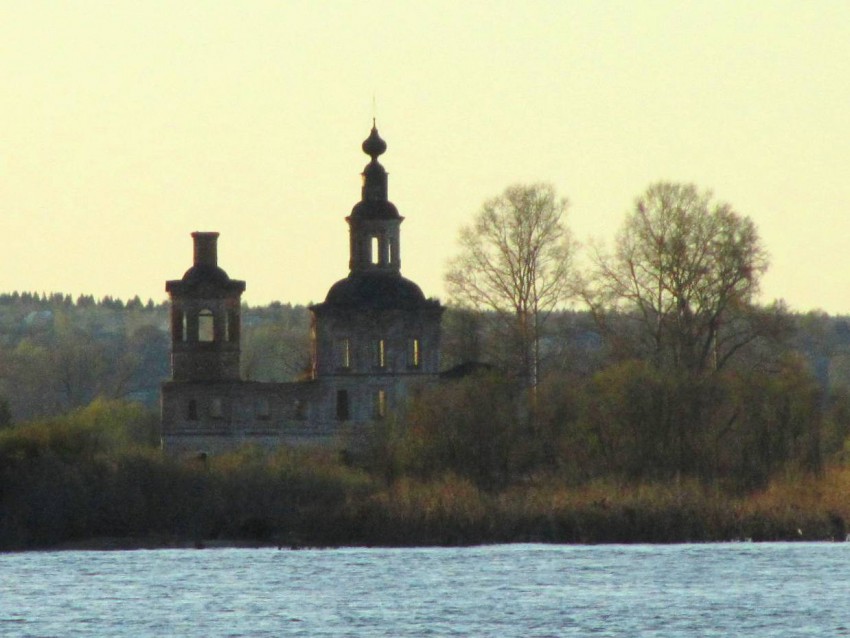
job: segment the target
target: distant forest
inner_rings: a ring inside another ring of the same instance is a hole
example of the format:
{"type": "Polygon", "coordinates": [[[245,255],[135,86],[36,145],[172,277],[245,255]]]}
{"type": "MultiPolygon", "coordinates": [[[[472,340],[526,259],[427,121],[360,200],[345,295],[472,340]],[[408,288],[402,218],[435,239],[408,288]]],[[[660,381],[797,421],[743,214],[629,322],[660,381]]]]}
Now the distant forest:
{"type": "MultiPolygon", "coordinates": [[[[61,414],[88,405],[96,398],[132,400],[155,410],[159,400],[159,384],[170,376],[169,352],[170,341],[167,303],[144,302],[138,297],[126,301],[108,296],[98,299],[88,295],[76,297],[57,293],[46,294],[13,292],[0,295],[0,426],[61,414]]],[[[243,307],[243,374],[245,379],[282,381],[296,379],[309,366],[309,312],[305,307],[274,303],[264,307],[243,307]]]]}

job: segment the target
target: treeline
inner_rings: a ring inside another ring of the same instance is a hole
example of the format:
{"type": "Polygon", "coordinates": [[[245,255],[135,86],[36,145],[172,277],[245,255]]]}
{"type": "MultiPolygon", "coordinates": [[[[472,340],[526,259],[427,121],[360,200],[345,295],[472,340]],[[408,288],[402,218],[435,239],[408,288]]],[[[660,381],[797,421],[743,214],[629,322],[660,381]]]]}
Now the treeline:
{"type": "MultiPolygon", "coordinates": [[[[0,293],[0,399],[13,423],[61,413],[87,404],[96,397],[133,399],[153,408],[158,403],[159,383],[169,376],[168,303],[143,302],[137,297],[127,302],[107,296],[98,300],[83,294],[75,301],[69,294],[0,293]]],[[[303,306],[275,302],[266,306],[243,306],[242,378],[261,381],[287,381],[301,378],[309,368],[309,311],[303,306]]],[[[850,387],[850,318],[817,312],[782,315],[781,339],[761,344],[781,356],[794,357],[811,373],[826,402],[840,401],[850,387]]],[[[613,362],[634,355],[624,351],[622,338],[618,343],[603,334],[590,311],[560,311],[550,316],[541,345],[540,380],[555,376],[589,377],[613,362]]],[[[511,333],[494,313],[449,308],[443,318],[442,369],[446,370],[472,360],[509,371],[515,366],[511,333]]],[[[7,423],[0,409],[0,422],[7,423]]]]}
{"type": "MultiPolygon", "coordinates": [[[[421,467],[435,458],[436,448],[426,452],[415,473],[394,476],[379,452],[394,440],[386,428],[376,430],[363,452],[342,454],[330,449],[281,448],[269,452],[251,446],[217,457],[171,458],[157,448],[157,417],[134,403],[98,400],[69,414],[0,431],[0,551],[46,547],[136,547],[201,546],[215,542],[246,542],[290,547],[342,545],[447,545],[505,542],[664,542],[740,540],[844,540],[850,507],[843,495],[850,489],[850,470],[833,466],[817,477],[796,475],[773,480],[766,488],[746,495],[731,495],[695,480],[629,483],[599,479],[574,485],[553,475],[530,475],[494,490],[481,488],[481,476],[421,467]]],[[[473,446],[468,457],[485,452],[473,446]]]]}
{"type": "Polygon", "coordinates": [[[659,365],[628,337],[630,317],[607,316],[611,334],[604,334],[590,313],[554,313],[540,351],[539,384],[531,389],[512,373],[510,341],[505,338],[505,325],[497,316],[450,312],[445,319],[448,327],[462,323],[465,333],[449,332],[446,337],[449,353],[455,348],[477,353],[490,364],[483,375],[445,383],[417,398],[393,435],[393,443],[384,453],[390,473],[421,475],[448,470],[465,476],[484,489],[499,488],[541,473],[555,474],[573,486],[600,479],[627,482],[697,480],[735,494],[762,488],[773,478],[797,472],[818,474],[831,464],[844,462],[850,426],[850,332],[847,319],[816,312],[794,316],[779,307],[757,309],[769,317],[770,330],[746,343],[727,364],[695,372],[672,365],[659,365]]]}
{"type": "Polygon", "coordinates": [[[150,298],[145,302],[137,295],[125,302],[121,299],[107,295],[99,299],[89,294],[80,294],[75,298],[69,294],[53,292],[49,293],[30,292],[26,291],[22,292],[15,291],[10,293],[0,293],[0,306],[21,306],[33,309],[49,309],[63,307],[67,308],[74,307],[98,307],[116,310],[125,309],[141,309],[154,310],[165,306],[164,301],[157,304],[150,298]]]}
{"type": "MultiPolygon", "coordinates": [[[[821,473],[828,462],[842,456],[847,433],[846,322],[811,315],[795,317],[779,301],[766,306],[757,303],[760,281],[769,261],[754,221],[692,184],[657,182],[637,197],[610,245],[594,244],[581,267],[574,259],[578,249],[564,221],[568,203],[548,184],[514,185],[485,203],[470,225],[461,228],[458,253],[446,273],[447,290],[456,305],[492,311],[489,346],[509,384],[494,391],[481,383],[453,400],[462,407],[445,415],[430,415],[436,396],[414,406],[413,419],[425,435],[417,439],[416,428],[405,429],[403,447],[428,447],[440,439],[446,452],[435,459],[450,458],[463,432],[487,423],[478,433],[492,441],[466,462],[482,487],[510,484],[524,476],[555,471],[577,484],[602,478],[628,482],[697,480],[733,493],[761,488],[774,478],[788,472],[821,473]],[[569,301],[588,310],[582,315],[556,312],[569,301]]],[[[474,327],[481,316],[469,312],[458,324],[466,331],[460,342],[471,352],[488,346],[474,327]]],[[[406,473],[423,470],[397,461],[406,473]]]]}
{"type": "Polygon", "coordinates": [[[81,295],[75,302],[69,294],[15,293],[0,295],[0,402],[7,406],[9,418],[17,423],[40,417],[59,414],[88,404],[97,397],[128,398],[153,406],[158,399],[158,384],[168,372],[167,307],[163,304],[143,303],[138,298],[125,302],[107,296],[97,301],[91,296],[81,295]]]}

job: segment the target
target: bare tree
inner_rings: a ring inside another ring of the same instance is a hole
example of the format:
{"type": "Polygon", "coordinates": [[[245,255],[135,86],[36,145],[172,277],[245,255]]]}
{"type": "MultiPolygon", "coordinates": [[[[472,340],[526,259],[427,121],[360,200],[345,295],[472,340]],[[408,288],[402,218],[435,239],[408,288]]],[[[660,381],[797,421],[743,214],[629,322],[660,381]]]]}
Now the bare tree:
{"type": "Polygon", "coordinates": [[[562,219],[569,204],[566,199],[557,197],[553,186],[546,184],[512,185],[499,196],[486,201],[472,223],[462,228],[459,236],[460,252],[450,263],[445,277],[451,302],[476,309],[490,309],[507,320],[515,341],[512,350],[521,373],[531,388],[537,386],[540,358],[540,342],[545,322],[551,312],[568,298],[572,290],[570,277],[573,240],[562,219]]]}
{"type": "Polygon", "coordinates": [[[701,192],[692,184],[661,183],[652,184],[637,200],[618,235],[614,254],[606,255],[598,251],[595,256],[595,272],[586,293],[586,299],[604,326],[608,310],[619,310],[618,317],[630,317],[636,321],[632,334],[639,338],[645,352],[658,368],[670,367],[695,373],[721,368],[739,349],[758,336],[758,313],[752,312],[752,302],[768,262],[753,221],[735,212],[728,204],[715,202],[710,192],[701,192]]]}
{"type": "MultiPolygon", "coordinates": [[[[759,308],[753,303],[768,262],[754,223],[692,184],[654,183],[638,198],[620,230],[612,253],[595,252],[595,268],[585,288],[585,297],[610,343],[622,345],[628,358],[643,358],[642,368],[621,364],[622,375],[611,376],[608,381],[642,388],[632,403],[646,408],[633,414],[627,406],[628,423],[642,442],[656,451],[656,468],[681,474],[696,473],[708,479],[721,470],[717,458],[707,451],[722,449],[721,442],[731,435],[746,409],[727,389],[738,376],[722,374],[732,360],[756,362],[736,356],[762,336],[780,335],[783,313],[759,308]]],[[[757,347],[748,350],[758,356],[757,347]]]]}

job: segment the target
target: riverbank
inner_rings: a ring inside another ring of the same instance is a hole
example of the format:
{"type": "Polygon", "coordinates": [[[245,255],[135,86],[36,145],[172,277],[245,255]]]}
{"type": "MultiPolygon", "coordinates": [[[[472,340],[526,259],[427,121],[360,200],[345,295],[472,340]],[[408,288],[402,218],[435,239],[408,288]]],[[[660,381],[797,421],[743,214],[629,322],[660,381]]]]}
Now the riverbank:
{"type": "Polygon", "coordinates": [[[243,548],[248,549],[272,547],[278,547],[272,543],[233,539],[211,539],[197,540],[154,537],[99,537],[67,541],[39,549],[45,551],[125,551],[166,550],[243,548]]]}
{"type": "MultiPolygon", "coordinates": [[[[489,494],[452,475],[426,483],[403,478],[389,485],[361,484],[357,490],[342,489],[332,499],[330,486],[309,496],[295,484],[254,483],[254,499],[225,498],[222,484],[210,483],[197,491],[197,498],[176,509],[162,503],[166,520],[152,520],[137,510],[138,529],[156,530],[148,533],[108,534],[68,534],[69,528],[35,529],[31,535],[3,545],[3,549],[15,551],[35,549],[52,550],[212,549],[227,547],[271,547],[288,548],[354,546],[455,546],[518,543],[588,544],[663,544],[741,541],[843,541],[847,539],[848,469],[834,468],[821,477],[777,482],[760,492],[734,498],[692,482],[685,485],[617,485],[609,483],[570,488],[558,485],[551,480],[489,494]]],[[[102,530],[119,522],[101,510],[102,530]]]]}
{"type": "Polygon", "coordinates": [[[141,549],[234,546],[326,547],[343,546],[450,546],[513,543],[673,543],[734,541],[845,540],[850,529],[850,469],[842,465],[827,466],[820,473],[784,470],[759,489],[687,479],[649,482],[625,480],[611,476],[580,480],[566,469],[505,474],[497,484],[447,470],[397,467],[385,459],[398,459],[403,449],[379,462],[365,454],[358,459],[329,449],[281,448],[271,451],[248,446],[227,455],[178,459],[132,439],[135,407],[120,405],[95,405],[60,422],[22,427],[0,433],[0,551],[52,548],[67,549],[141,549]]]}

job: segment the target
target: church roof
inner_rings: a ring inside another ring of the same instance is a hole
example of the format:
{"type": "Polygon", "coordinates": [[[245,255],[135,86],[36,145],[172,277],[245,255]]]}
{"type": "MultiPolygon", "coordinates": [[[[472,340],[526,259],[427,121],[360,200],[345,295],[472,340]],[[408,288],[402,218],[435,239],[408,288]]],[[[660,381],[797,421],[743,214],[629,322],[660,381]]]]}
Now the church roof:
{"type": "Polygon", "coordinates": [[[395,205],[386,200],[365,200],[357,203],[352,209],[351,216],[358,219],[400,219],[400,216],[395,205]]]}
{"type": "Polygon", "coordinates": [[[223,292],[242,292],[245,288],[245,282],[231,279],[223,269],[217,266],[201,265],[195,265],[186,271],[181,280],[171,280],[166,282],[166,291],[183,294],[202,293],[206,294],[214,291],[223,292]]]}
{"type": "Polygon", "coordinates": [[[336,283],[330,288],[322,307],[340,307],[382,309],[418,309],[429,306],[439,307],[438,301],[427,300],[418,285],[396,273],[362,272],[352,274],[336,283]]]}
{"type": "Polygon", "coordinates": [[[217,265],[217,232],[193,232],[192,236],[194,244],[194,265],[186,271],[181,279],[166,281],[166,291],[170,293],[185,294],[216,297],[223,294],[234,293],[241,293],[245,288],[245,282],[231,279],[225,271],[217,265]]]}

